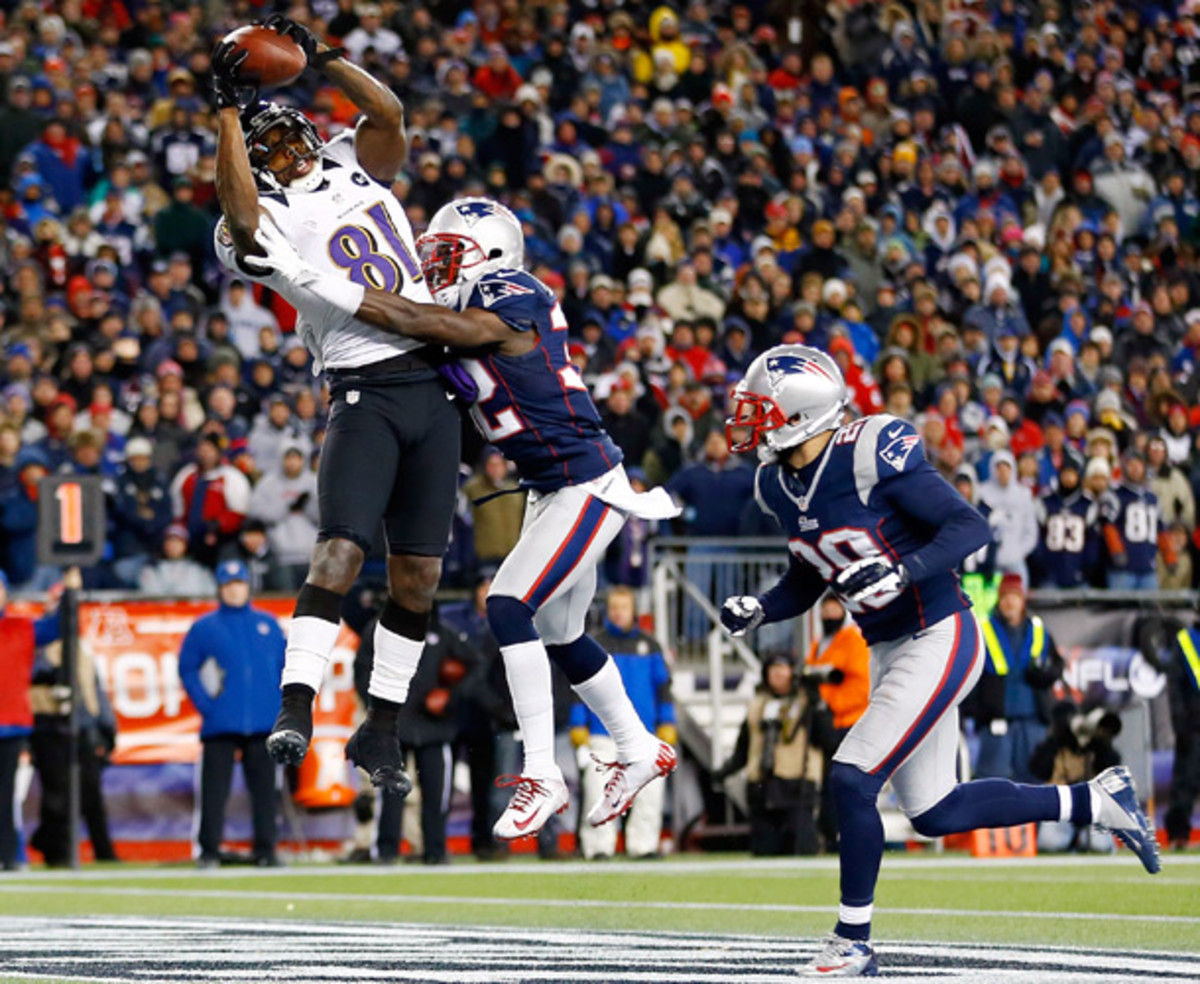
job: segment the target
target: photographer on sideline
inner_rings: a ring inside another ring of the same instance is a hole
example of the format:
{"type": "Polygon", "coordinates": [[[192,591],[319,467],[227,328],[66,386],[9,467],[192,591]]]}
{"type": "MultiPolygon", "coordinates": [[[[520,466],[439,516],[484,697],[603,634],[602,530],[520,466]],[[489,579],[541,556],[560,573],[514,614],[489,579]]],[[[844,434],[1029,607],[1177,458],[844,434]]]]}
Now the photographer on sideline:
{"type": "Polygon", "coordinates": [[[825,749],[835,747],[829,710],[821,703],[815,685],[800,686],[790,655],[780,652],[764,658],[762,684],[752,700],[733,752],[724,765],[712,774],[716,783],[745,768],[747,773],[751,853],[758,856],[811,855],[819,852],[816,812],[822,776],[825,749]]]}

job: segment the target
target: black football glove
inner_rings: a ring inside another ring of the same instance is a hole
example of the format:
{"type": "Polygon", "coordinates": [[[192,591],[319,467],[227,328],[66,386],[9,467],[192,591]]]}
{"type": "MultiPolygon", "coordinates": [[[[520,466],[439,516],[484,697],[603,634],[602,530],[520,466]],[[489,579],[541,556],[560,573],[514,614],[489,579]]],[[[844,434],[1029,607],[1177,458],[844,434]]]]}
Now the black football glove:
{"type": "Polygon", "coordinates": [[[242,109],[257,99],[257,86],[252,82],[239,78],[238,70],[249,54],[247,50],[239,48],[235,43],[227,40],[217,43],[211,56],[213,97],[215,106],[218,110],[228,108],[242,109]]]}
{"type": "Polygon", "coordinates": [[[756,628],[764,620],[765,614],[759,598],[752,596],[736,596],[726,599],[720,611],[720,619],[723,626],[732,636],[739,637],[756,628]]]}
{"type": "Polygon", "coordinates": [[[882,556],[875,556],[858,561],[843,569],[834,580],[832,587],[839,596],[852,603],[859,603],[877,596],[894,595],[903,590],[912,579],[903,565],[882,556]]]}
{"type": "Polygon", "coordinates": [[[346,50],[340,47],[328,49],[324,51],[319,50],[320,42],[314,33],[308,28],[282,14],[273,14],[262,25],[294,40],[304,52],[309,66],[320,71],[328,63],[343,56],[346,50]]]}

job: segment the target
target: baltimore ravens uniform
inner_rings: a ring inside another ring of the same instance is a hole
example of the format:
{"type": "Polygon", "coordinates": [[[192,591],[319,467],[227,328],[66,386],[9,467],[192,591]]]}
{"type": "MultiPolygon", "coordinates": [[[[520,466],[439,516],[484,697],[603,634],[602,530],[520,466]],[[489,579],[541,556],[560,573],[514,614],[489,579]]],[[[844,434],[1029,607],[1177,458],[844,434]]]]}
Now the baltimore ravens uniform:
{"type": "Polygon", "coordinates": [[[546,644],[565,643],[580,637],[595,589],[597,563],[630,514],[651,518],[666,518],[679,512],[664,493],[637,495],[624,475],[621,452],[601,426],[599,415],[566,350],[567,323],[553,292],[532,275],[522,270],[500,270],[485,275],[460,294],[459,306],[487,309],[516,331],[533,333],[537,340],[529,351],[516,357],[494,351],[461,360],[479,390],[470,412],[480,433],[512,462],[529,497],[521,538],[497,573],[491,593],[517,598],[537,612],[536,626],[546,644]]]}
{"type": "Polygon", "coordinates": [[[1099,503],[1081,487],[1065,495],[1055,489],[1039,497],[1036,506],[1041,535],[1037,559],[1042,570],[1044,583],[1055,588],[1077,588],[1087,585],[1089,572],[1096,570],[1100,559],[1099,503]]]}
{"type": "MultiPolygon", "coordinates": [[[[441,556],[448,541],[456,492],[460,437],[459,419],[422,344],[381,330],[356,318],[326,298],[312,292],[297,299],[297,332],[330,382],[332,400],[330,424],[319,465],[320,538],[344,538],[369,551],[383,518],[390,552],[441,556]]],[[[419,266],[409,221],[389,186],[370,177],[357,161],[353,131],[325,143],[319,152],[323,179],[314,190],[304,191],[259,183],[259,202],[267,217],[313,268],[359,285],[402,295],[416,302],[433,302],[419,266]]],[[[271,276],[237,255],[224,219],[215,232],[217,257],[235,274],[271,285],[271,276]]]]}

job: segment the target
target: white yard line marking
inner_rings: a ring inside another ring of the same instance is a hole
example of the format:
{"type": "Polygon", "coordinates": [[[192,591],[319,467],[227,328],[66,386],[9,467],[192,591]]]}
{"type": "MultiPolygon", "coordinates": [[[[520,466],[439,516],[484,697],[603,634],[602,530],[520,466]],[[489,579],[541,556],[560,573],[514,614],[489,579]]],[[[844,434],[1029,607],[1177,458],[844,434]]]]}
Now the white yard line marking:
{"type": "MultiPolygon", "coordinates": [[[[128,897],[278,901],[295,903],[305,901],[359,903],[368,902],[413,905],[471,905],[512,908],[540,908],[567,905],[573,908],[634,910],[739,911],[793,914],[828,914],[834,908],[830,905],[805,905],[765,903],[727,903],[713,902],[528,898],[419,894],[376,894],[291,891],[233,890],[191,888],[179,889],[104,886],[88,887],[20,884],[7,886],[6,893],[59,894],[65,892],[116,897],[128,897]]],[[[1067,920],[1200,925],[1200,916],[1106,913],[1063,911],[994,910],[927,907],[889,907],[886,913],[902,915],[927,915],[951,918],[1026,918],[1067,920]]]]}
{"type": "MultiPolygon", "coordinates": [[[[437,877],[474,876],[506,877],[517,874],[536,874],[550,876],[588,874],[595,875],[635,873],[649,878],[714,873],[743,873],[749,876],[815,871],[838,872],[839,863],[837,857],[768,859],[748,858],[725,860],[665,860],[661,862],[610,861],[600,865],[583,861],[551,863],[511,861],[493,864],[463,863],[437,869],[437,877]]],[[[917,857],[885,855],[883,872],[913,869],[931,871],[965,869],[976,871],[1002,870],[1011,868],[1052,870],[1056,868],[1127,867],[1136,872],[1138,863],[1128,851],[1112,855],[1042,856],[1031,858],[978,858],[960,855],[950,856],[925,855],[917,857]]],[[[430,874],[426,871],[401,867],[354,867],[300,864],[295,867],[279,869],[254,869],[233,866],[203,873],[204,879],[315,877],[380,877],[393,879],[430,874]]],[[[194,869],[179,866],[158,868],[88,869],[77,871],[31,871],[5,875],[0,886],[31,881],[93,881],[189,878],[198,876],[194,869]]],[[[1164,869],[1200,867],[1200,853],[1165,856],[1164,869]]]]}

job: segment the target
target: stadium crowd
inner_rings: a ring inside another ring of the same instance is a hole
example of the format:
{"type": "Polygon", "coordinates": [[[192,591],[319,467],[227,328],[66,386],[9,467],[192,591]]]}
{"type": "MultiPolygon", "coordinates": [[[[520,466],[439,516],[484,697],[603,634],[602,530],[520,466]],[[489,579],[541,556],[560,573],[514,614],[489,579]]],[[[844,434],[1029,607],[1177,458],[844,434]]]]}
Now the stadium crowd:
{"type": "MultiPolygon", "coordinates": [[[[288,6],[391,86],[406,104],[412,160],[395,187],[417,231],[438,206],[458,193],[490,194],[510,204],[524,225],[530,267],[559,294],[571,327],[571,349],[636,477],[669,488],[688,506],[680,531],[712,536],[761,531],[745,505],[753,464],[730,459],[722,437],[726,394],[758,351],[785,340],[825,347],[844,369],[858,414],[886,410],[917,422],[933,462],[988,514],[997,541],[976,566],[1056,586],[1193,587],[1195,569],[1200,288],[1195,259],[1200,230],[1200,55],[1194,4],[968,2],[790,4],[547,2],[317,3],[288,6]]],[[[0,343],[0,564],[14,588],[44,586],[56,574],[36,568],[36,482],[48,472],[100,473],[107,480],[110,535],[104,563],[84,574],[88,586],[209,595],[219,557],[254,561],[256,587],[290,590],[301,582],[317,519],[313,465],[322,441],[325,399],[287,305],[261,288],[222,276],[211,251],[216,210],[209,50],[224,31],[270,13],[267,6],[92,0],[28,2],[4,6],[0,64],[0,343]]],[[[485,559],[502,556],[514,517],[471,508],[465,495],[450,578],[472,584],[476,540],[485,559]]],[[[352,107],[311,73],[274,97],[306,108],[327,135],[353,124],[352,107]]],[[[607,573],[618,583],[643,580],[645,533],[633,524],[607,573]]],[[[484,458],[472,482],[499,487],[509,481],[496,457],[484,458]]]]}

